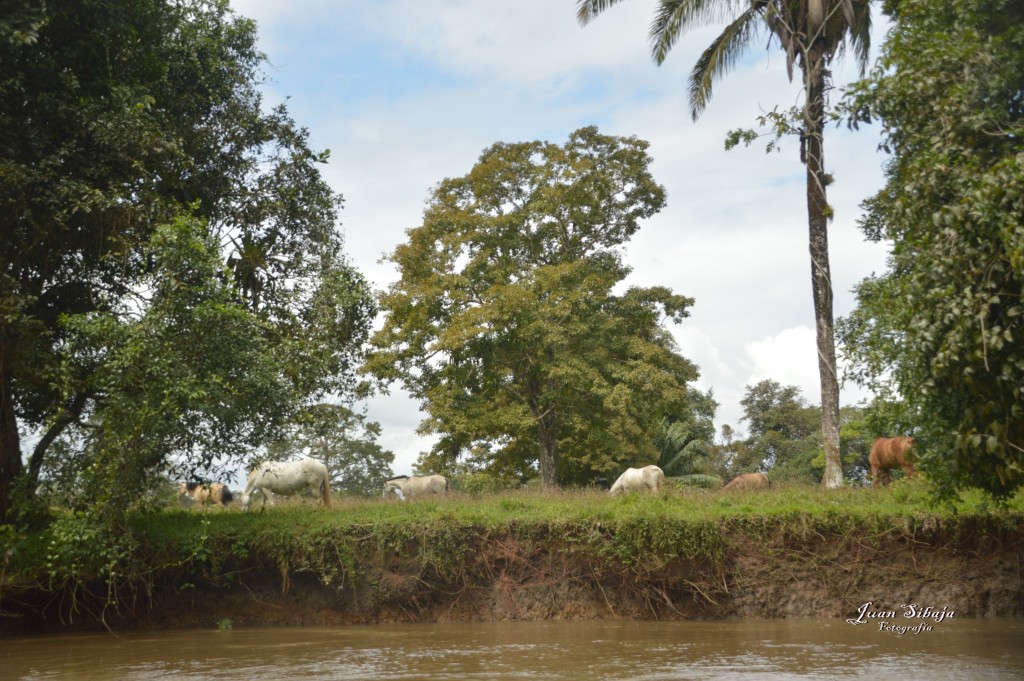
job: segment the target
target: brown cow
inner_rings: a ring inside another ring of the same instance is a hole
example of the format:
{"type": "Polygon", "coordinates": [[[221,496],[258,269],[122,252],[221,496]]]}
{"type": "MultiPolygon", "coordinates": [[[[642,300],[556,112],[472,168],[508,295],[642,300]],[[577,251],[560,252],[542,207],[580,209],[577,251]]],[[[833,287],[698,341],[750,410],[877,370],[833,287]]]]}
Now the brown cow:
{"type": "Polygon", "coordinates": [[[914,437],[896,437],[892,438],[877,438],[870,449],[869,460],[871,468],[872,486],[876,487],[880,484],[888,485],[891,479],[890,469],[902,468],[908,478],[914,475],[915,470],[908,454],[914,443],[914,437]]]}
{"type": "Polygon", "coordinates": [[[221,505],[226,507],[233,498],[231,491],[223,483],[215,483],[208,485],[197,482],[180,482],[178,486],[178,495],[179,501],[186,493],[193,498],[195,502],[201,505],[210,502],[221,505]]]}
{"type": "Polygon", "coordinates": [[[725,490],[735,489],[736,490],[765,489],[770,487],[770,482],[767,476],[763,473],[747,473],[740,474],[732,478],[723,488],[725,490]]]}

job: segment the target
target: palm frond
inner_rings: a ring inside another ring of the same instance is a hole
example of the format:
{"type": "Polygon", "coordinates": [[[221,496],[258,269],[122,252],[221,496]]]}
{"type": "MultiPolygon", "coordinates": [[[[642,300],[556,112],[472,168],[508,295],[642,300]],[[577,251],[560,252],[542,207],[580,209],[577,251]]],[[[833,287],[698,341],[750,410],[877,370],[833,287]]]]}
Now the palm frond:
{"type": "Polygon", "coordinates": [[[600,13],[623,0],[577,0],[578,7],[577,18],[581,26],[585,26],[597,17],[600,13]]]}
{"type": "Polygon", "coordinates": [[[851,11],[853,15],[853,21],[849,23],[849,42],[854,51],[861,77],[863,77],[869,62],[870,52],[872,22],[870,10],[870,3],[865,0],[853,3],[854,7],[851,11]]]}
{"type": "Polygon", "coordinates": [[[724,484],[724,479],[716,475],[708,474],[693,474],[681,476],[674,478],[677,484],[690,487],[698,487],[707,489],[719,487],[724,484]]]}
{"type": "Polygon", "coordinates": [[[661,466],[666,475],[684,475],[702,473],[709,469],[710,446],[704,442],[695,440],[690,442],[673,456],[667,457],[667,461],[661,466]]]}
{"type": "Polygon", "coordinates": [[[828,6],[826,23],[817,39],[824,41],[826,53],[826,61],[830,62],[837,57],[841,59],[845,56],[847,48],[853,51],[862,78],[868,65],[872,27],[869,0],[834,0],[828,6]]]}
{"type": "Polygon", "coordinates": [[[726,21],[743,12],[748,4],[748,0],[661,0],[649,30],[649,37],[651,41],[652,56],[658,65],[663,63],[668,53],[683,35],[693,29],[726,21]]]}
{"type": "Polygon", "coordinates": [[[753,9],[748,9],[726,27],[723,31],[702,54],[692,69],[688,87],[692,118],[696,120],[704,110],[712,95],[712,83],[730,71],[758,34],[761,20],[760,14],[753,9]]]}

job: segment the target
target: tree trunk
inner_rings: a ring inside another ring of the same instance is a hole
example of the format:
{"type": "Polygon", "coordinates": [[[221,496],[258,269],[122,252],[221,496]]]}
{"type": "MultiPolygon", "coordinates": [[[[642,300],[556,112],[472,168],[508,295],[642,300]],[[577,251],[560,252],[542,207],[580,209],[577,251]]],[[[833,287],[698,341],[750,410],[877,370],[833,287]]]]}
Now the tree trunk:
{"type": "Polygon", "coordinates": [[[547,488],[557,487],[557,436],[556,419],[553,407],[548,407],[536,415],[537,421],[537,434],[539,449],[539,458],[542,487],[547,488]]]}
{"type": "Polygon", "coordinates": [[[816,324],[816,340],[821,391],[822,431],[825,449],[825,466],[822,485],[829,490],[844,486],[839,444],[839,391],[834,337],[833,302],[828,247],[828,225],[830,214],[826,196],[827,177],[824,170],[823,143],[826,80],[827,76],[822,51],[816,47],[809,51],[807,63],[807,99],[805,117],[807,198],[808,211],[809,245],[811,260],[812,290],[816,324]]]}
{"type": "MultiPolygon", "coordinates": [[[[527,394],[526,402],[536,425],[538,453],[542,487],[546,489],[558,487],[557,472],[558,455],[557,436],[557,414],[554,407],[545,396],[552,394],[553,390],[549,380],[542,376],[539,371],[534,371],[526,378],[527,394]]],[[[544,351],[544,360],[548,365],[554,361],[554,351],[548,346],[544,351]]]]}
{"type": "Polygon", "coordinates": [[[0,326],[0,520],[7,518],[13,499],[14,483],[21,475],[23,468],[17,419],[14,408],[13,352],[7,331],[0,326]]]}
{"type": "Polygon", "coordinates": [[[28,494],[34,495],[38,485],[39,476],[45,455],[51,444],[72,424],[79,418],[91,394],[88,390],[75,395],[68,404],[57,416],[37,443],[30,456],[27,475],[28,494]]]}
{"type": "Polygon", "coordinates": [[[541,380],[534,377],[528,381],[528,394],[527,403],[531,414],[536,424],[538,451],[542,487],[549,488],[557,486],[557,420],[554,407],[545,403],[540,390],[541,380]]]}

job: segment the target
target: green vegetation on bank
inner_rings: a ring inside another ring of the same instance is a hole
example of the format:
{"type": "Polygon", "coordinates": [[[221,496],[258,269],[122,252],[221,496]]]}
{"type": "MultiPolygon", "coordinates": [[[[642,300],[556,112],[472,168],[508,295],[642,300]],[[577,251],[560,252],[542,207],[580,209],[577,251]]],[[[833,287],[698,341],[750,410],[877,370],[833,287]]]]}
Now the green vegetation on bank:
{"type": "Polygon", "coordinates": [[[624,565],[656,565],[675,558],[717,561],[731,542],[771,543],[781,536],[800,538],[856,535],[865,544],[891,535],[952,537],[979,524],[1017,531],[1024,527],[1024,494],[1000,506],[982,493],[967,494],[956,505],[934,506],[923,483],[906,481],[885,490],[851,488],[827,491],[808,486],[781,487],[762,492],[734,494],[691,489],[670,491],[657,496],[635,495],[616,498],[598,490],[524,491],[482,496],[461,495],[410,502],[341,498],[328,510],[307,500],[283,504],[247,514],[236,508],[170,509],[134,515],[127,532],[106,537],[82,515],[61,512],[42,533],[5,537],[3,591],[25,587],[57,589],[93,582],[146,583],[165,571],[222,584],[242,565],[260,564],[316,573],[324,584],[356,580],[363,566],[392,551],[443,577],[464,571],[473,557],[467,553],[482,540],[500,536],[545,543],[546,550],[612,558],[624,565]]]}
{"type": "Polygon", "coordinates": [[[827,492],[816,486],[794,485],[753,493],[730,493],[692,489],[674,490],[657,495],[632,494],[616,498],[601,490],[513,491],[490,495],[454,494],[447,498],[425,499],[404,503],[395,500],[335,498],[329,510],[307,500],[280,503],[261,512],[243,513],[236,508],[206,510],[177,509],[137,517],[135,528],[158,537],[163,527],[170,533],[208,521],[212,532],[222,528],[226,533],[244,532],[249,528],[301,532],[326,527],[370,528],[387,525],[408,525],[427,526],[437,523],[458,523],[493,529],[524,523],[544,524],[619,523],[655,518],[681,523],[798,516],[827,518],[839,517],[892,519],[922,517],[952,518],[980,514],[1011,515],[1024,512],[1024,493],[1001,508],[980,492],[966,493],[957,504],[934,506],[923,483],[906,481],[884,490],[858,488],[827,492]]]}
{"type": "MultiPolygon", "coordinates": [[[[659,495],[612,496],[599,490],[525,490],[483,495],[456,493],[449,497],[405,502],[342,496],[327,510],[308,499],[287,501],[262,512],[243,513],[239,508],[168,508],[134,513],[117,533],[81,513],[58,510],[45,530],[0,535],[0,612],[12,627],[21,619],[45,631],[70,624],[131,626],[171,603],[218,601],[217,617],[235,617],[267,599],[282,598],[299,583],[294,602],[314,603],[363,622],[386,616],[416,620],[453,606],[486,619],[486,595],[498,591],[512,601],[533,598],[533,603],[609,601],[608,610],[640,617],[678,616],[677,605],[693,608],[686,617],[726,617],[735,593],[787,588],[788,579],[810,574],[839,606],[850,590],[877,578],[910,584],[954,584],[967,566],[958,561],[974,555],[970,565],[996,565],[1024,545],[1024,494],[999,504],[981,492],[966,494],[956,505],[934,505],[923,481],[898,481],[887,489],[850,488],[828,491],[804,485],[781,486],[762,492],[731,493],[673,487],[659,495]]],[[[771,595],[761,595],[761,616],[783,616],[771,595]]],[[[558,617],[558,609],[549,609],[526,617],[558,617]]],[[[247,622],[260,624],[262,615],[249,613],[247,622]]]]}

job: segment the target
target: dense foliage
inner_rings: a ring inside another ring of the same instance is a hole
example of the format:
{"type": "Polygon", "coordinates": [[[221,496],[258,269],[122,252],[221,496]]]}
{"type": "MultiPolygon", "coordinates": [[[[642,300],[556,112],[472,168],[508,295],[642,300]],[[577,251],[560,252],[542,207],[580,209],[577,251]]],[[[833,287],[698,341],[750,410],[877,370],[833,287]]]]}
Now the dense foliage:
{"type": "Polygon", "coordinates": [[[423,221],[390,256],[402,275],[381,300],[388,317],[375,337],[367,368],[382,381],[402,380],[429,415],[420,430],[441,435],[424,469],[445,470],[469,452],[488,467],[530,477],[537,463],[544,485],[586,480],[596,474],[615,475],[626,465],[654,463],[659,456],[654,444],[663,417],[690,411],[687,383],[698,377],[694,365],[679,355],[662,320],[682,321],[693,301],[663,288],[631,288],[619,294],[614,291],[628,273],[619,249],[664,202],[664,192],[648,172],[647,143],[637,139],[607,136],[590,127],[573,132],[565,146],[542,142],[492,145],[465,177],[443,180],[432,193],[423,221]]]}
{"type": "Polygon", "coordinates": [[[918,436],[920,465],[945,495],[973,485],[1005,496],[1024,483],[1024,152],[1021,143],[1024,127],[1024,5],[1013,0],[968,0],[962,3],[907,0],[885,4],[894,23],[882,56],[871,77],[854,90],[849,103],[856,120],[881,120],[884,146],[892,155],[886,169],[886,187],[867,202],[863,229],[870,239],[893,241],[889,270],[858,285],[859,307],[842,325],[846,351],[857,364],[857,377],[899,407],[889,409],[890,417],[918,436]]]}
{"type": "MultiPolygon", "coordinates": [[[[820,407],[808,403],[797,386],[783,385],[770,378],[746,387],[741,403],[744,411],[741,421],[745,423],[748,435],[744,440],[736,440],[728,425],[723,430],[723,443],[715,447],[719,469],[727,477],[742,473],[758,471],[767,473],[773,483],[811,483],[820,479],[824,465],[824,451],[820,428],[820,407]]],[[[848,482],[863,484],[869,470],[867,459],[868,451],[876,433],[877,424],[868,417],[868,413],[864,407],[848,406],[840,409],[840,448],[844,477],[848,482]]]]}
{"type": "Polygon", "coordinates": [[[816,470],[812,463],[822,449],[819,408],[808,405],[796,386],[784,386],[772,380],[765,380],[747,387],[741,403],[744,409],[744,420],[750,432],[737,469],[743,472],[759,470],[770,472],[772,481],[797,480],[810,483],[820,478],[820,468],[816,470]]]}
{"type": "Polygon", "coordinates": [[[0,20],[0,274],[0,516],[9,512],[12,498],[30,499],[41,476],[79,486],[86,477],[116,506],[130,502],[139,484],[169,461],[191,470],[241,455],[269,435],[300,403],[324,392],[348,390],[374,308],[366,283],[345,261],[336,221],[340,202],[316,169],[327,157],[308,148],[306,131],[296,126],[283,107],[265,112],[258,89],[263,55],[256,50],[255,24],[232,14],[224,0],[48,0],[20,0],[0,20]]]}

